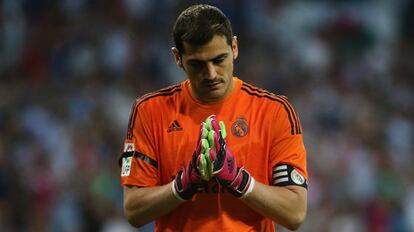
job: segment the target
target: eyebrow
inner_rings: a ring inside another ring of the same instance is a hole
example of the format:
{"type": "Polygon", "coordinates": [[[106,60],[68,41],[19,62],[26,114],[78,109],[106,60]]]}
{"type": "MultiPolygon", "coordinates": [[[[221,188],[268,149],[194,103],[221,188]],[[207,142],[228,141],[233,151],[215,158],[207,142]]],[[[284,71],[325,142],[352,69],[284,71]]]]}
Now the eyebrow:
{"type": "MultiPolygon", "coordinates": [[[[213,58],[208,60],[209,61],[213,61],[217,59],[225,58],[227,57],[229,53],[227,52],[223,53],[222,53],[214,57],[213,58]]],[[[190,59],[186,62],[206,62],[203,60],[192,58],[193,59],[190,59]]]]}

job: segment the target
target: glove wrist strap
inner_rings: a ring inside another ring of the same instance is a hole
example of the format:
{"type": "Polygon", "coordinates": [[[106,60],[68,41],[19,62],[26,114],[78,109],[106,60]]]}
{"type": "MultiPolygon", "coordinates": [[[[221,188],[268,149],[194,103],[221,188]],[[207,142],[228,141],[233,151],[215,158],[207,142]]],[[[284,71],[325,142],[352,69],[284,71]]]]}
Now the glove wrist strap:
{"type": "Polygon", "coordinates": [[[249,186],[245,193],[240,197],[238,198],[242,199],[248,196],[253,190],[255,184],[255,180],[252,176],[251,178],[250,184],[249,186]]]}
{"type": "Polygon", "coordinates": [[[172,190],[173,194],[178,200],[182,201],[186,201],[192,198],[196,192],[196,189],[195,189],[190,186],[184,187],[182,181],[183,170],[179,171],[172,183],[172,190]]]}
{"type": "Polygon", "coordinates": [[[232,183],[230,183],[227,187],[230,192],[231,193],[235,196],[239,198],[245,197],[245,195],[249,193],[253,190],[254,184],[254,180],[249,172],[242,167],[240,168],[239,168],[238,172],[235,178],[232,183]]]}
{"type": "Polygon", "coordinates": [[[181,198],[176,189],[176,182],[175,178],[172,182],[171,187],[173,195],[177,198],[175,199],[177,199],[182,202],[187,201],[185,200],[182,198],[181,198]]]}

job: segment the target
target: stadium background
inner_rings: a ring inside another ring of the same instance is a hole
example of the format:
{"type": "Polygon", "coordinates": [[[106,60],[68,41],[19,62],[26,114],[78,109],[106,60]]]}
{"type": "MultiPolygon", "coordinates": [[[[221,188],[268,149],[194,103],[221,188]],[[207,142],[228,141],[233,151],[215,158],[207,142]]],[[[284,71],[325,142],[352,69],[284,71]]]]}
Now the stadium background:
{"type": "MultiPolygon", "coordinates": [[[[132,231],[122,217],[122,190],[119,184],[118,156],[121,152],[130,108],[135,98],[147,92],[183,80],[183,72],[175,66],[170,50],[172,45],[171,28],[176,16],[190,1],[162,0],[158,1],[144,0],[1,0],[0,8],[0,231],[132,231]]],[[[242,79],[280,94],[287,95],[300,114],[307,148],[310,178],[308,218],[299,231],[414,231],[414,116],[414,38],[414,1],[395,0],[363,1],[273,1],[267,0],[223,1],[204,1],[216,4],[230,17],[239,40],[240,53],[235,72],[242,79]]],[[[141,231],[151,229],[151,224],[141,231]]]]}

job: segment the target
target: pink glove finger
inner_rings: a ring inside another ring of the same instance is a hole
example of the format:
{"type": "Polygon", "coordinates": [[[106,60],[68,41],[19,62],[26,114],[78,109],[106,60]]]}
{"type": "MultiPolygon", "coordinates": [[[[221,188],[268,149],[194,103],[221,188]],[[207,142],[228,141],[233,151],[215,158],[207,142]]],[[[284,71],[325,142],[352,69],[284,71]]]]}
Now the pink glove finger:
{"type": "Polygon", "coordinates": [[[219,122],[214,114],[213,116],[212,114],[211,119],[211,124],[212,130],[214,130],[218,135],[220,130],[219,122]]]}

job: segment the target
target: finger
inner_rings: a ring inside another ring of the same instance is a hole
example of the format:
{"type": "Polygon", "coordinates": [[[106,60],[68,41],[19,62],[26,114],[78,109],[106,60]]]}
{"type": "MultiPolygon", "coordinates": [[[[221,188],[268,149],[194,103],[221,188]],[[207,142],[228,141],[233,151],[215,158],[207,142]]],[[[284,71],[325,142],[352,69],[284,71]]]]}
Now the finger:
{"type": "Polygon", "coordinates": [[[206,175],[206,179],[208,180],[212,178],[213,168],[211,159],[209,154],[210,152],[210,148],[208,148],[204,154],[205,159],[206,163],[205,173],[206,175]]]}
{"type": "Polygon", "coordinates": [[[201,138],[207,138],[208,130],[204,121],[203,123],[202,121],[200,130],[201,138]]]}
{"type": "Polygon", "coordinates": [[[206,160],[202,153],[199,157],[199,161],[197,167],[198,170],[202,179],[205,179],[206,175],[206,160]]]}
{"type": "Polygon", "coordinates": [[[227,134],[224,122],[222,121],[219,122],[220,129],[220,133],[223,139],[224,139],[226,138],[227,134]]]}
{"type": "Polygon", "coordinates": [[[207,132],[208,132],[205,128],[204,122],[203,121],[200,125],[199,131],[199,135],[197,140],[196,149],[196,153],[199,154],[200,154],[202,148],[201,146],[202,144],[200,143],[201,139],[207,136],[207,132]]]}
{"type": "Polygon", "coordinates": [[[201,152],[199,155],[200,162],[199,163],[198,168],[201,178],[205,180],[210,180],[212,175],[211,167],[211,160],[208,154],[210,149],[209,143],[207,139],[201,139],[200,142],[201,152]]]}
{"type": "Polygon", "coordinates": [[[215,116],[214,114],[212,115],[211,115],[208,117],[207,118],[205,121],[206,128],[209,130],[212,130],[211,123],[212,119],[216,117],[215,116]]]}
{"type": "Polygon", "coordinates": [[[210,147],[209,142],[207,139],[201,139],[200,142],[201,149],[201,153],[205,153],[208,148],[210,147]]]}
{"type": "Polygon", "coordinates": [[[217,156],[217,153],[212,149],[210,149],[208,154],[211,160],[211,176],[213,176],[218,173],[220,172],[223,167],[223,159],[219,160],[217,156]]]}
{"type": "Polygon", "coordinates": [[[200,125],[199,132],[199,136],[198,140],[203,139],[201,138],[206,138],[208,130],[207,130],[205,122],[202,122],[200,125]]]}
{"type": "Polygon", "coordinates": [[[200,141],[198,141],[197,146],[195,152],[196,155],[199,155],[202,151],[202,142],[200,141]]]}
{"type": "Polygon", "coordinates": [[[211,130],[214,130],[218,135],[218,133],[220,130],[219,122],[218,121],[216,117],[215,116],[211,118],[210,124],[211,130]]]}
{"type": "Polygon", "coordinates": [[[219,152],[220,146],[220,138],[217,132],[213,131],[209,131],[208,137],[208,141],[210,145],[210,148],[214,150],[215,152],[219,152]]]}
{"type": "Polygon", "coordinates": [[[216,145],[215,147],[215,132],[213,131],[209,131],[208,134],[207,138],[210,146],[210,148],[215,149],[216,145]]]}

